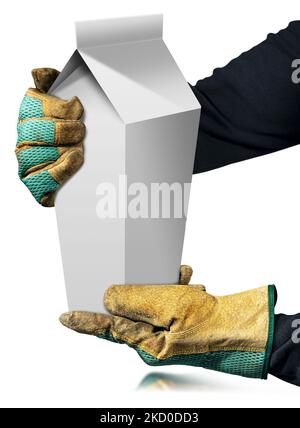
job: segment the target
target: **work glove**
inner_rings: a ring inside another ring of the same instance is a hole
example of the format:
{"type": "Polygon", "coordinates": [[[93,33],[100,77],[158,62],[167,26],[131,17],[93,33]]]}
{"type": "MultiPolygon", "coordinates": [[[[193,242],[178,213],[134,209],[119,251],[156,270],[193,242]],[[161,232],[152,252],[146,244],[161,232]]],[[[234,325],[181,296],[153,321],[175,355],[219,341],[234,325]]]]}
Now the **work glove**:
{"type": "Polygon", "coordinates": [[[180,285],[114,285],[107,289],[104,298],[105,306],[111,315],[97,313],[73,311],[61,315],[60,320],[63,325],[78,332],[92,335],[118,343],[124,343],[135,349],[144,362],[152,366],[156,366],[176,364],[196,366],[251,378],[267,378],[273,339],[274,323],[275,286],[267,286],[238,294],[222,297],[218,297],[208,294],[203,285],[187,285],[193,270],[187,266],[181,266],[180,285]]]}
{"type": "Polygon", "coordinates": [[[32,74],[36,88],[29,88],[20,106],[19,119],[17,127],[18,137],[16,148],[16,154],[19,165],[19,176],[21,180],[27,187],[37,201],[44,206],[54,206],[55,192],[79,169],[83,162],[83,147],[82,143],[85,133],[85,125],[79,120],[83,113],[83,106],[78,98],[74,97],[67,101],[57,98],[46,93],[58,75],[58,71],[48,68],[33,69],[32,74]]]}

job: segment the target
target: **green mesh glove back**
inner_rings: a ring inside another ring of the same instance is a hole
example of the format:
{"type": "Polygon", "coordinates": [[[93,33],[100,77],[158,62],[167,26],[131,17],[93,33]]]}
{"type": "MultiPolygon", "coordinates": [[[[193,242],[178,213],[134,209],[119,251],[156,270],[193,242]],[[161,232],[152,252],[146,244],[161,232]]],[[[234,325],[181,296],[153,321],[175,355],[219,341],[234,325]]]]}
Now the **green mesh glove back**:
{"type": "Polygon", "coordinates": [[[54,69],[42,68],[33,70],[32,73],[37,89],[29,89],[26,93],[20,107],[17,129],[18,137],[15,151],[19,165],[19,176],[21,180],[27,187],[37,201],[44,206],[53,206],[55,193],[79,168],[83,161],[83,147],[82,142],[85,132],[85,125],[79,120],[83,112],[83,108],[78,98],[74,97],[67,101],[45,94],[59,73],[54,69]]]}
{"type": "MultiPolygon", "coordinates": [[[[106,291],[104,302],[111,315],[75,311],[63,314],[60,319],[63,325],[78,332],[92,335],[118,343],[124,343],[135,349],[145,363],[155,366],[176,364],[196,366],[251,378],[266,378],[268,370],[273,340],[275,292],[274,286],[268,286],[230,296],[220,297],[209,295],[202,285],[188,285],[180,279],[180,285],[130,285],[112,286],[106,291]]],[[[189,268],[184,265],[181,269],[186,272],[189,268]]]]}

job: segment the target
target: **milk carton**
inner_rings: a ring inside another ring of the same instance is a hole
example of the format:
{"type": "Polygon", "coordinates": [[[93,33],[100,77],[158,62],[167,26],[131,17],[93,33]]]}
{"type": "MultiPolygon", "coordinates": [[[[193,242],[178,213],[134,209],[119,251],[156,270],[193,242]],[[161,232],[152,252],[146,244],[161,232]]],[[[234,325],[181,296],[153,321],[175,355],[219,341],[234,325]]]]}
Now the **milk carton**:
{"type": "Polygon", "coordinates": [[[77,49],[57,79],[49,92],[65,99],[78,95],[85,109],[84,120],[87,130],[84,142],[84,164],[59,192],[56,199],[56,211],[69,310],[105,311],[102,301],[104,291],[111,284],[150,284],[178,282],[178,277],[184,238],[187,206],[195,153],[200,113],[199,104],[162,39],[162,15],[151,15],[138,17],[80,22],[76,24],[77,49]]]}

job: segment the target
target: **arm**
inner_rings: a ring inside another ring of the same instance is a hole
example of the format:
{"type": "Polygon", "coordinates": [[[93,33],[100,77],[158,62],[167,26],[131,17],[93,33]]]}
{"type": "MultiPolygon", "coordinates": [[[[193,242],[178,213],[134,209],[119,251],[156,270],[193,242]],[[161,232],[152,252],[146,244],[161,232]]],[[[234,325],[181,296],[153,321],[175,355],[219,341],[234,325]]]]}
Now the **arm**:
{"type": "Polygon", "coordinates": [[[279,314],[275,316],[275,333],[274,337],[273,350],[271,358],[269,373],[287,382],[300,386],[300,313],[295,315],[289,315],[279,314]]]}
{"type": "Polygon", "coordinates": [[[298,144],[300,140],[300,125],[298,108],[300,95],[300,84],[293,83],[292,78],[293,69],[292,64],[294,60],[300,58],[300,21],[291,22],[288,27],[277,34],[270,34],[265,41],[232,61],[227,66],[215,70],[212,76],[199,81],[192,88],[202,107],[198,138],[198,142],[194,167],[194,173],[199,173],[258,156],[270,153],[298,144]]]}

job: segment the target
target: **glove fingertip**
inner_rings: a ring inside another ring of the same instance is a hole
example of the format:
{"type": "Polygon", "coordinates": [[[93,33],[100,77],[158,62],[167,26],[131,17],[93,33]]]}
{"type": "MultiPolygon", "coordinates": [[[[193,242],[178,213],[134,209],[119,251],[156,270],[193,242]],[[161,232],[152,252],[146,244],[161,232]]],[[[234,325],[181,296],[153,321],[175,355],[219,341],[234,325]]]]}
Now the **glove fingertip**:
{"type": "Polygon", "coordinates": [[[63,326],[80,333],[92,334],[93,333],[89,331],[88,325],[86,325],[85,314],[84,312],[74,311],[70,311],[72,312],[66,312],[62,314],[59,318],[59,320],[63,326]]]}
{"type": "Polygon", "coordinates": [[[181,265],[180,270],[180,275],[179,282],[181,285],[185,285],[189,284],[191,278],[193,273],[193,268],[188,265],[181,265]]]}
{"type": "Polygon", "coordinates": [[[50,208],[55,206],[55,196],[56,192],[53,192],[46,194],[41,198],[40,203],[43,207],[47,207],[50,208]]]}
{"type": "Polygon", "coordinates": [[[59,318],[59,320],[63,326],[67,327],[69,328],[71,324],[71,317],[72,313],[71,312],[67,312],[62,314],[61,314],[59,318]]]}
{"type": "Polygon", "coordinates": [[[58,76],[60,72],[55,69],[51,68],[44,67],[46,68],[37,68],[32,70],[32,75],[36,88],[42,92],[47,93],[50,88],[58,76]]]}

